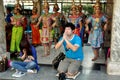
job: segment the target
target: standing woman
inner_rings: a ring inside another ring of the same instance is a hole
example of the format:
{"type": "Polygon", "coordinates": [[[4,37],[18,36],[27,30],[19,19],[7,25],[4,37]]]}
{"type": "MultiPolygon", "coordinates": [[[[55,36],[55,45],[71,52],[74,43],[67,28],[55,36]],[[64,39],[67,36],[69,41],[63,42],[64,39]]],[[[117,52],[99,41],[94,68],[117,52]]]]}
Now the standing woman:
{"type": "Polygon", "coordinates": [[[78,17],[79,17],[77,13],[77,7],[74,2],[74,0],[73,1],[73,5],[71,7],[71,12],[72,12],[68,19],[68,22],[70,22],[74,24],[75,28],[74,33],[78,35],[79,37],[80,35],[80,29],[81,24],[78,23],[81,23],[79,22],[78,21],[78,17]],[[79,27],[78,24],[79,24],[80,25],[79,27]]]}
{"type": "Polygon", "coordinates": [[[40,39],[39,26],[38,27],[34,26],[37,24],[39,16],[38,16],[37,12],[37,8],[35,6],[32,11],[32,16],[30,18],[31,23],[30,26],[31,24],[32,34],[32,43],[35,47],[36,46],[40,44],[40,39]]]}
{"type": "Polygon", "coordinates": [[[50,54],[50,50],[53,39],[52,36],[52,32],[51,19],[51,14],[49,12],[49,5],[47,1],[45,0],[44,7],[43,5],[44,12],[45,13],[41,15],[36,26],[36,27],[39,26],[40,23],[42,23],[42,28],[41,37],[41,41],[44,47],[44,53],[43,57],[45,57],[49,55],[50,54]]]}
{"type": "MultiPolygon", "coordinates": [[[[21,39],[22,39],[23,32],[23,28],[24,20],[25,16],[24,18],[21,14],[20,15],[21,9],[17,7],[14,8],[14,14],[15,12],[14,16],[11,17],[11,23],[13,26],[12,30],[11,43],[10,48],[10,52],[15,53],[13,52],[18,52],[16,53],[20,52],[20,47],[19,47],[21,39]]],[[[18,4],[17,3],[17,5],[18,5],[18,4]]]]}
{"type": "Polygon", "coordinates": [[[91,23],[92,24],[92,28],[90,32],[88,43],[90,43],[92,47],[94,54],[94,59],[93,57],[92,61],[98,60],[97,59],[99,56],[99,50],[101,46],[103,43],[103,39],[102,26],[104,31],[105,31],[107,27],[107,23],[108,23],[106,16],[101,12],[101,8],[102,8],[100,3],[99,0],[97,0],[96,4],[94,5],[94,9],[95,13],[87,19],[86,26],[86,30],[88,30],[88,23],[91,23]],[[105,25],[103,27],[102,24],[104,21],[105,25]]]}
{"type": "Polygon", "coordinates": [[[82,40],[82,47],[84,42],[83,40],[85,39],[83,39],[84,37],[85,23],[85,20],[86,16],[85,15],[82,11],[83,6],[82,6],[80,2],[80,5],[77,6],[78,10],[77,8],[78,12],[77,10],[78,14],[78,17],[76,21],[77,27],[79,27],[75,29],[79,29],[80,37],[82,40]]]}
{"type": "Polygon", "coordinates": [[[7,47],[7,51],[10,51],[10,45],[11,39],[12,29],[13,25],[11,25],[11,21],[10,17],[14,16],[13,15],[11,12],[11,10],[8,6],[6,9],[6,12],[7,14],[5,19],[6,23],[5,27],[6,35],[6,41],[7,47]]]}
{"type": "Polygon", "coordinates": [[[56,44],[60,37],[61,35],[62,37],[63,32],[62,34],[63,30],[62,22],[60,21],[64,20],[65,22],[65,18],[63,14],[59,12],[57,11],[59,11],[59,7],[57,3],[57,1],[54,5],[53,9],[54,13],[51,15],[52,19],[54,22],[52,25],[54,32],[54,36],[53,37],[55,44],[56,44]]]}

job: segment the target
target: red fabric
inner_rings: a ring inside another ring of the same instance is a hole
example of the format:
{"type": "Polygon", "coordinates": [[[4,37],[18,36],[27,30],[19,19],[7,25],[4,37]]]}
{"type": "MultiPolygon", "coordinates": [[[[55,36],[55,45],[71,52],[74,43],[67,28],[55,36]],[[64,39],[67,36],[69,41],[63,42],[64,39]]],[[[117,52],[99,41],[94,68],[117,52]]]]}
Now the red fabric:
{"type": "Polygon", "coordinates": [[[8,60],[8,67],[12,67],[11,66],[10,63],[11,65],[11,60],[8,60]]]}
{"type": "Polygon", "coordinates": [[[40,37],[39,28],[36,28],[34,24],[31,24],[32,32],[32,43],[35,44],[40,44],[41,42],[40,41],[40,37]]]}
{"type": "Polygon", "coordinates": [[[75,34],[79,36],[80,36],[80,30],[81,29],[77,28],[74,30],[74,34],[75,34]]]}
{"type": "Polygon", "coordinates": [[[99,18],[103,16],[102,12],[100,15],[96,17],[96,15],[94,14],[91,16],[94,18],[99,18]]]}

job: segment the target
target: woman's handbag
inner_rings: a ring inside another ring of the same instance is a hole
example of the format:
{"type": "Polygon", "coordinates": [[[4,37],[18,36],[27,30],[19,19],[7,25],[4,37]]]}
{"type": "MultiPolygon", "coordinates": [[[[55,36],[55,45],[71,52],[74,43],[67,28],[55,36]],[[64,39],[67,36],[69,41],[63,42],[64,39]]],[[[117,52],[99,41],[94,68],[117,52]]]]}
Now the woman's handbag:
{"type": "Polygon", "coordinates": [[[8,68],[8,61],[7,57],[1,57],[0,55],[0,72],[6,71],[8,68]]]}
{"type": "Polygon", "coordinates": [[[65,54],[62,52],[60,52],[58,56],[54,58],[53,62],[52,60],[52,65],[54,69],[57,69],[60,62],[62,60],[65,58],[65,54]]]}

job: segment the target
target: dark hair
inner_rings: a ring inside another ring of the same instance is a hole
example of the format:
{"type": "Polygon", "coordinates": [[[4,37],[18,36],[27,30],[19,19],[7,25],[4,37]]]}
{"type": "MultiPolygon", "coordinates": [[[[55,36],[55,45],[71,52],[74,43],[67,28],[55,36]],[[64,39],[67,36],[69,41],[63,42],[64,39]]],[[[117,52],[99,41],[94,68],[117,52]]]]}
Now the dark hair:
{"type": "Polygon", "coordinates": [[[10,12],[12,11],[10,7],[6,7],[6,10],[10,12]]]}
{"type": "Polygon", "coordinates": [[[23,54],[23,49],[26,49],[27,51],[27,55],[32,55],[31,46],[25,35],[24,34],[20,44],[20,49],[23,54]]]}
{"type": "Polygon", "coordinates": [[[57,3],[53,5],[55,6],[52,8],[55,8],[57,12],[58,10],[59,12],[59,7],[57,3]]]}
{"type": "Polygon", "coordinates": [[[17,8],[17,10],[21,15],[22,10],[21,10],[17,8]]]}
{"type": "Polygon", "coordinates": [[[69,27],[73,30],[75,29],[75,27],[73,23],[68,23],[64,26],[66,27],[64,28],[69,27]]]}

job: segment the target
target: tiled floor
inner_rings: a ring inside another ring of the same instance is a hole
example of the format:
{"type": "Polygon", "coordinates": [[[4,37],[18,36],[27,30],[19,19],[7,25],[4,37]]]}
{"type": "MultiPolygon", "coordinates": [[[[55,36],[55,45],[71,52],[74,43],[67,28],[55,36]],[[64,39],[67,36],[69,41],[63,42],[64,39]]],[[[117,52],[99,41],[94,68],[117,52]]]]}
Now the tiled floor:
{"type": "MultiPolygon", "coordinates": [[[[39,72],[36,74],[32,74],[28,73],[24,76],[19,78],[15,78],[11,76],[15,71],[16,70],[12,70],[12,72],[10,69],[5,72],[0,73],[0,80],[57,80],[59,79],[55,76],[57,72],[57,71],[53,69],[51,65],[50,66],[51,62],[57,54],[54,53],[56,53],[64,50],[62,48],[60,51],[56,50],[58,51],[54,51],[54,49],[52,49],[51,55],[47,57],[43,58],[44,57],[41,57],[42,52],[43,54],[43,48],[41,47],[36,47],[36,48],[38,52],[38,59],[39,63],[44,65],[41,65],[39,66],[41,67],[39,72]],[[46,65],[45,64],[49,64],[50,65],[46,65]]],[[[82,66],[80,70],[81,73],[80,74],[75,80],[119,80],[120,78],[120,76],[111,76],[106,74],[106,66],[104,64],[105,60],[104,62],[104,58],[100,58],[98,61],[94,62],[91,61],[91,59],[93,56],[93,54],[90,46],[86,46],[84,47],[83,47],[85,58],[82,64],[82,66]]],[[[71,80],[73,79],[68,79],[71,80]]],[[[68,80],[67,78],[66,80],[68,80]]]]}
{"type": "Polygon", "coordinates": [[[43,64],[47,64],[51,65],[52,64],[52,60],[61,52],[64,52],[64,50],[62,46],[59,50],[55,50],[54,47],[54,45],[51,46],[51,52],[50,50],[51,54],[50,55],[46,57],[42,57],[42,56],[44,53],[43,46],[40,46],[36,47],[38,59],[38,63],[43,64]]]}

